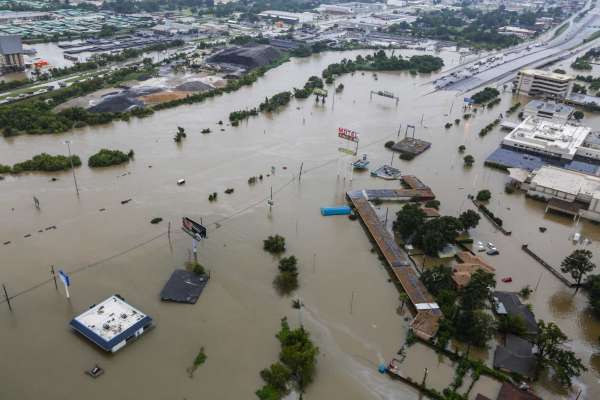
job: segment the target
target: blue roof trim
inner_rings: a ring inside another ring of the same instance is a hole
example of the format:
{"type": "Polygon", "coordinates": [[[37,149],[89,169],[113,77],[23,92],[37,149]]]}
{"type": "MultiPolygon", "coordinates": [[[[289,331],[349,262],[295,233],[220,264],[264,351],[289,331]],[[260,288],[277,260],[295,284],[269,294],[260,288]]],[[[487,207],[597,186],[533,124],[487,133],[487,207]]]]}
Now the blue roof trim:
{"type": "Polygon", "coordinates": [[[93,342],[105,351],[111,351],[114,346],[133,335],[139,329],[147,326],[152,323],[152,318],[146,315],[145,317],[120,334],[116,336],[111,340],[107,342],[105,341],[98,335],[75,319],[72,319],[69,324],[75,330],[93,342]]]}

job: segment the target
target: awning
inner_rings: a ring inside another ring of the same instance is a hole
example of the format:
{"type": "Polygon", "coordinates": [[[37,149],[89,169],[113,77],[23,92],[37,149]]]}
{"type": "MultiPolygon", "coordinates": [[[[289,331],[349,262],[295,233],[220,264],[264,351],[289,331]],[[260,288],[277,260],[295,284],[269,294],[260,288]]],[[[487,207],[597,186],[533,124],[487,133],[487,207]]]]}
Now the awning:
{"type": "Polygon", "coordinates": [[[509,168],[506,170],[508,170],[510,178],[520,183],[523,183],[528,177],[530,173],[527,170],[519,168],[509,168]]]}

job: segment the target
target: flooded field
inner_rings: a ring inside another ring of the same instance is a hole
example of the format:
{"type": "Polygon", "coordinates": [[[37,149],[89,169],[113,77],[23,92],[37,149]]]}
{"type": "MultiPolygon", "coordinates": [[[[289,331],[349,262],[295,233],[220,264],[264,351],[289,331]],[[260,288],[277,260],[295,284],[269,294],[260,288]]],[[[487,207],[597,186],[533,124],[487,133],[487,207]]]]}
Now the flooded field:
{"type": "MultiPolygon", "coordinates": [[[[126,166],[91,171],[86,165],[75,170],[81,195],[76,197],[71,172],[9,176],[0,183],[0,242],[12,242],[0,247],[0,279],[11,294],[22,293],[12,301],[13,313],[0,303],[0,398],[77,399],[81,398],[214,399],[251,398],[262,383],[258,373],[277,359],[279,345],[274,335],[284,315],[294,324],[304,322],[320,348],[317,377],[305,396],[314,399],[417,399],[417,392],[377,372],[377,365],[391,358],[404,342],[408,324],[398,313],[398,294],[359,223],[344,217],[321,217],[319,207],[345,203],[344,194],[349,189],[394,187],[398,184],[355,173],[352,183],[336,176],[337,128],[343,126],[361,133],[360,153],[367,153],[373,166],[390,162],[391,154],[382,144],[397,137],[398,126],[416,125],[416,136],[434,143],[431,148],[413,161],[394,160],[394,166],[430,185],[440,201],[442,213],[456,215],[471,206],[466,196],[486,187],[494,193],[489,208],[503,220],[513,236],[502,236],[484,218],[472,233],[476,240],[494,242],[502,254],[485,258],[497,269],[498,289],[517,291],[527,284],[537,289],[530,298],[536,317],[557,322],[589,370],[576,384],[588,399],[600,398],[599,323],[587,312],[585,296],[567,288],[520,249],[524,242],[554,266],[575,248],[569,238],[576,230],[593,241],[590,247],[599,262],[600,228],[584,221],[576,225],[568,218],[544,213],[545,205],[518,194],[504,194],[505,173],[483,167],[483,160],[497,147],[504,133],[496,129],[481,139],[477,132],[516,101],[508,91],[497,106],[446,130],[444,124],[462,116],[462,95],[445,92],[430,94],[432,76],[414,77],[407,73],[378,73],[378,81],[369,73],[340,76],[345,88],[321,106],[312,99],[294,100],[279,113],[251,118],[236,128],[216,125],[233,111],[257,106],[267,96],[303,85],[310,75],[319,75],[326,65],[361,52],[323,54],[290,62],[268,73],[251,87],[195,105],[158,112],[151,117],[49,136],[17,136],[0,143],[0,164],[13,164],[42,152],[66,154],[65,140],[72,141],[71,150],[85,160],[102,148],[135,150],[135,161],[126,166]],[[106,355],[69,330],[68,321],[76,314],[116,292],[154,318],[156,328],[115,355],[106,355]],[[195,306],[160,303],[158,294],[171,272],[190,258],[191,239],[178,229],[183,215],[208,223],[209,235],[199,248],[199,261],[211,270],[212,280],[195,306]],[[281,298],[272,287],[277,261],[262,250],[262,240],[275,232],[287,237],[287,254],[299,258],[300,286],[297,294],[307,306],[301,314],[291,308],[291,298],[281,298]],[[50,266],[73,272],[70,302],[48,281],[50,266]],[[190,379],[185,371],[202,345],[209,359],[190,379]],[[463,143],[476,160],[474,167],[465,170],[457,147],[463,143]],[[107,372],[96,381],[82,373],[98,362],[107,372]],[[401,98],[398,105],[391,99],[369,95],[371,90],[390,90],[401,98]],[[172,141],[177,126],[186,127],[187,138],[180,146],[172,141]],[[250,187],[248,177],[269,173],[273,165],[277,173],[250,187]],[[272,186],[275,205],[270,213],[266,202],[272,186]],[[208,194],[218,192],[218,202],[208,202],[208,194]],[[41,210],[34,209],[32,195],[40,200],[41,210]],[[163,217],[162,224],[150,225],[152,217],[163,217]],[[172,222],[171,243],[167,235],[167,220],[172,222]],[[188,181],[183,187],[175,184],[181,177],[188,181]],[[223,194],[225,188],[235,188],[234,194],[223,194]],[[512,284],[499,281],[511,275],[512,284]],[[296,178],[303,162],[302,180],[296,178]],[[209,127],[212,134],[199,133],[209,127]]],[[[416,348],[415,376],[421,376],[424,360],[432,360],[428,384],[441,389],[452,379],[452,372],[428,348],[416,348]]],[[[482,376],[473,389],[492,397],[498,384],[482,376]]],[[[535,387],[545,400],[575,397],[571,394],[535,387]]],[[[448,67],[458,61],[458,53],[442,53],[448,67]]],[[[585,116],[594,130],[600,127],[599,117],[585,116]]]]}

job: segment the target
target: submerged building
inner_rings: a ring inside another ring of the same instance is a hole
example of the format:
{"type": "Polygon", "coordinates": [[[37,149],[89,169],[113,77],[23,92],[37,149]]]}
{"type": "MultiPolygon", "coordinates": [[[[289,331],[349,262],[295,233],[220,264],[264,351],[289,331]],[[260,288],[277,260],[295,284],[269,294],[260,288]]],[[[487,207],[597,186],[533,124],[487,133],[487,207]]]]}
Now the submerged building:
{"type": "Polygon", "coordinates": [[[542,199],[548,202],[546,211],[552,210],[571,215],[574,217],[581,217],[595,221],[600,221],[600,177],[560,168],[552,166],[544,166],[538,170],[534,171],[525,182],[521,184],[521,188],[526,191],[527,195],[536,198],[542,199]]]}
{"type": "Polygon", "coordinates": [[[137,338],[151,327],[152,323],[152,318],[125,302],[123,298],[118,295],[114,295],[100,303],[91,307],[87,310],[70,321],[70,325],[73,329],[104,350],[108,352],[115,352],[122,348],[131,341],[137,338]]]}
{"type": "Polygon", "coordinates": [[[530,115],[506,136],[502,141],[502,146],[515,150],[562,160],[572,160],[577,156],[593,160],[600,160],[600,140],[596,134],[591,134],[591,128],[584,126],[576,125],[535,117],[530,115]]]}

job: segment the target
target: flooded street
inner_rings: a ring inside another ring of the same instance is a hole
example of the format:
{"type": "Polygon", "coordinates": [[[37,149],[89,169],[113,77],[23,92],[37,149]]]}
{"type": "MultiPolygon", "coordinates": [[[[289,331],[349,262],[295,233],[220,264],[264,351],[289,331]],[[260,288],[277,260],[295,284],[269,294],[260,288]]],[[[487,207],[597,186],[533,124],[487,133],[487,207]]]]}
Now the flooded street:
{"type": "MultiPolygon", "coordinates": [[[[482,256],[495,267],[499,290],[518,291],[527,284],[536,289],[529,299],[537,318],[557,322],[589,370],[576,384],[586,399],[600,398],[600,322],[589,314],[585,294],[575,294],[520,249],[523,242],[556,267],[575,247],[568,237],[577,231],[590,240],[596,263],[600,263],[600,228],[583,220],[576,225],[567,217],[544,214],[545,205],[519,194],[504,194],[505,173],[482,166],[485,158],[497,147],[505,133],[496,129],[481,139],[477,132],[511,106],[514,97],[506,91],[500,104],[446,130],[444,124],[462,116],[462,96],[452,92],[430,93],[432,76],[412,76],[406,73],[349,74],[335,80],[346,88],[333,99],[333,86],[326,104],[314,104],[314,99],[294,100],[280,112],[252,117],[237,128],[226,126],[231,111],[255,107],[269,95],[299,87],[330,63],[369,52],[327,53],[305,59],[295,59],[267,73],[252,86],[198,104],[157,112],[151,117],[45,136],[22,135],[0,141],[0,164],[14,164],[42,152],[66,154],[65,140],[71,140],[71,151],[81,157],[84,166],[75,169],[81,195],[77,198],[70,171],[54,174],[25,174],[0,181],[0,242],[12,241],[0,248],[0,279],[11,295],[24,292],[12,301],[13,313],[0,303],[0,398],[89,399],[121,398],[172,399],[250,399],[262,384],[259,371],[277,360],[279,344],[274,336],[284,315],[294,325],[303,322],[320,348],[316,379],[306,392],[306,399],[418,399],[416,391],[377,372],[378,364],[390,359],[404,342],[408,324],[398,312],[398,294],[359,222],[343,217],[321,217],[318,207],[345,204],[344,194],[349,189],[397,187],[398,183],[373,178],[367,173],[355,174],[352,183],[336,176],[338,126],[361,133],[359,153],[368,153],[372,168],[390,162],[391,154],[382,144],[396,138],[399,125],[415,124],[417,137],[433,142],[431,149],[410,162],[394,158],[394,166],[428,184],[440,200],[442,214],[456,215],[472,206],[466,195],[487,187],[493,194],[489,207],[513,234],[505,237],[484,218],[471,234],[477,240],[494,242],[502,254],[495,257],[482,256]],[[71,331],[67,323],[75,315],[116,292],[154,319],[156,328],[115,355],[106,354],[71,331]],[[208,224],[208,237],[199,247],[198,260],[211,271],[211,281],[195,306],[161,303],[158,294],[173,270],[190,258],[191,238],[179,229],[183,215],[208,224]],[[299,259],[300,289],[291,298],[280,297],[272,287],[278,260],[262,250],[262,240],[276,232],[286,238],[288,254],[299,259]],[[93,170],[86,166],[88,157],[103,148],[135,151],[135,160],[127,166],[93,170]],[[51,266],[72,273],[71,301],[48,280],[51,266]],[[190,380],[186,371],[202,345],[209,359],[190,380]],[[457,147],[463,143],[476,160],[473,168],[465,169],[457,147]],[[82,373],[98,362],[107,372],[97,381],[82,373]],[[390,90],[400,97],[398,106],[392,99],[369,95],[371,90],[390,90]],[[187,137],[180,146],[172,141],[177,125],[186,128],[187,137]],[[306,306],[301,314],[291,307],[292,298],[300,297],[306,306]],[[266,202],[272,186],[275,206],[270,214],[266,202]],[[248,177],[264,174],[264,181],[249,186],[248,177]],[[154,216],[165,219],[158,226],[148,223],[154,216]],[[207,201],[211,192],[218,192],[218,202],[207,201]],[[171,244],[167,235],[167,220],[172,222],[171,244]],[[34,209],[32,197],[40,199],[41,210],[34,209]],[[513,283],[501,283],[500,278],[511,276],[513,283]],[[182,177],[188,182],[183,187],[175,184],[182,177]],[[222,193],[229,187],[236,190],[230,195],[222,193]],[[302,179],[296,177],[303,162],[302,179]],[[267,178],[273,165],[277,173],[267,178]],[[212,134],[199,133],[209,127],[212,134]]],[[[438,373],[431,369],[428,382],[434,388],[444,388],[453,377],[443,362],[438,373]]],[[[439,362],[436,355],[423,346],[415,350],[418,377],[425,361],[439,362]]],[[[497,384],[483,376],[470,394],[494,395],[497,384]]],[[[544,399],[574,398],[573,393],[553,392],[534,386],[544,399]]],[[[447,68],[458,62],[458,53],[442,53],[447,68]]],[[[587,115],[585,120],[594,129],[600,129],[600,117],[587,115]]],[[[390,208],[390,226],[395,205],[382,205],[390,208]]]]}

